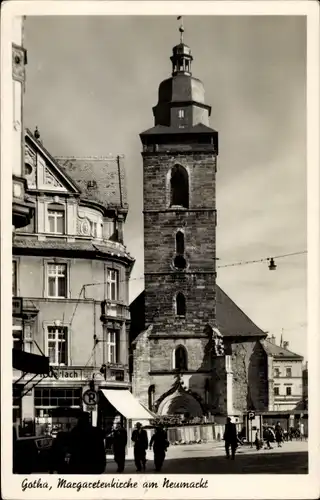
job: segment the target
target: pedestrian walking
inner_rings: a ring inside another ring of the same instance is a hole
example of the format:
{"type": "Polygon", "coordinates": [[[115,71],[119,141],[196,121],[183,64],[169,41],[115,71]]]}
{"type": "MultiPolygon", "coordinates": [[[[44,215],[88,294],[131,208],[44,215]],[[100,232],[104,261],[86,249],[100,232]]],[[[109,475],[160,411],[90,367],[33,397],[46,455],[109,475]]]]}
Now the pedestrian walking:
{"type": "Polygon", "coordinates": [[[280,447],[282,446],[283,436],[283,431],[280,423],[279,421],[276,425],[275,430],[275,436],[278,447],[280,447]]]}
{"type": "Polygon", "coordinates": [[[150,451],[153,446],[154,455],[154,459],[155,471],[160,472],[164,462],[167,449],[169,445],[169,442],[167,438],[167,434],[162,425],[158,425],[150,441],[150,451]]]}
{"type": "Polygon", "coordinates": [[[106,463],[106,457],[103,432],[99,428],[93,427],[89,421],[89,413],[83,413],[79,418],[77,425],[70,433],[70,452],[69,471],[73,474],[100,474],[105,471],[106,463]]]}
{"type": "Polygon", "coordinates": [[[134,458],[137,472],[141,472],[141,470],[145,471],[146,465],[146,451],[148,448],[148,439],[147,432],[142,427],[142,423],[138,422],[132,434],[132,440],[134,444],[134,458]]]}
{"type": "Polygon", "coordinates": [[[263,440],[265,441],[266,445],[266,449],[272,449],[270,442],[273,441],[273,437],[271,432],[267,425],[268,424],[264,424],[263,427],[263,440]]]}
{"type": "Polygon", "coordinates": [[[231,418],[227,416],[227,421],[225,427],[224,437],[225,443],[226,458],[229,459],[230,455],[230,446],[231,448],[231,459],[234,460],[235,458],[235,450],[236,452],[238,438],[237,437],[236,425],[235,424],[231,422],[231,418]]]}
{"type": "Polygon", "coordinates": [[[113,447],[114,459],[117,465],[117,472],[122,473],[125,467],[125,457],[127,441],[127,431],[120,422],[118,422],[115,429],[113,433],[113,447]]]}
{"type": "Polygon", "coordinates": [[[257,430],[255,436],[255,445],[257,450],[259,451],[261,449],[262,445],[260,437],[260,433],[259,430],[257,430]]]}

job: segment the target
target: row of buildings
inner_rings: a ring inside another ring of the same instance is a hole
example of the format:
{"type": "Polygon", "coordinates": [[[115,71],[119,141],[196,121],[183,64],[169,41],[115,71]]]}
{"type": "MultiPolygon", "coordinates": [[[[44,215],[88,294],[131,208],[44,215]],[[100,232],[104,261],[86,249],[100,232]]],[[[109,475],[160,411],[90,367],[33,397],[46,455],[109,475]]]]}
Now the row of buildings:
{"type": "MultiPolygon", "coordinates": [[[[35,420],[40,424],[51,423],[56,409],[87,410],[82,395],[89,387],[109,392],[113,408],[120,411],[120,400],[128,390],[151,415],[179,415],[189,418],[213,415],[217,423],[230,414],[240,421],[248,411],[265,412],[307,409],[302,390],[302,357],[290,351],[288,344],[279,346],[244,313],[216,283],[216,179],[219,134],[209,126],[210,107],[205,103],[203,83],[192,76],[191,67],[193,58],[189,47],[182,42],[174,47],[172,57],[172,76],[160,84],[158,104],[153,108],[155,126],[141,134],[144,179],[143,190],[144,211],[145,289],[130,305],[128,289],[134,259],[127,250],[124,239],[124,227],[128,211],[124,161],[123,157],[55,158],[46,149],[37,130],[33,133],[23,126],[23,101],[26,54],[21,36],[22,21],[16,26],[13,48],[13,81],[15,90],[13,128],[15,136],[13,176],[13,216],[12,287],[13,303],[18,309],[13,318],[13,349],[49,357],[50,370],[45,374],[24,373],[13,368],[13,421],[35,420]]],[[[104,397],[92,413],[96,424],[114,416],[104,397]]]]}

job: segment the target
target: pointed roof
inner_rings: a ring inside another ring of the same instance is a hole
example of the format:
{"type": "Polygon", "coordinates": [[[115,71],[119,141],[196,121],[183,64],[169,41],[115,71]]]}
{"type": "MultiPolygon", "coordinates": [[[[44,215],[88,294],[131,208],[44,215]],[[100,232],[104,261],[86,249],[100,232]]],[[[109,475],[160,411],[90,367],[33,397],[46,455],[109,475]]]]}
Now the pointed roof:
{"type": "Polygon", "coordinates": [[[252,336],[265,337],[268,335],[254,323],[232,300],[217,284],[216,287],[216,320],[218,328],[224,337],[229,337],[233,336],[235,337],[252,336]]]}
{"type": "Polygon", "coordinates": [[[292,352],[285,348],[278,346],[269,340],[267,339],[266,339],[262,341],[262,344],[266,353],[268,355],[278,359],[293,358],[298,360],[302,360],[303,356],[297,354],[292,352]]]}
{"type": "Polygon", "coordinates": [[[80,187],[71,176],[69,176],[67,172],[61,167],[57,161],[49,152],[44,146],[40,139],[36,139],[36,138],[28,128],[26,128],[25,133],[25,138],[30,141],[37,150],[43,155],[62,181],[67,184],[69,189],[76,193],[81,193],[81,189],[80,187]]]}

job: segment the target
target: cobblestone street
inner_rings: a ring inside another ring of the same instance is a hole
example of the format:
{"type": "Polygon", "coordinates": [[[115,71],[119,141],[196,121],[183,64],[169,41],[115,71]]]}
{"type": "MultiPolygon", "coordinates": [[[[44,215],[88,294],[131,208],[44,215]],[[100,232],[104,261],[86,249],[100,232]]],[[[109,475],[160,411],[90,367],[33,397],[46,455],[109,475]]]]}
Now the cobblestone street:
{"type": "MultiPolygon", "coordinates": [[[[285,442],[281,448],[274,447],[270,450],[262,450],[258,451],[250,447],[241,447],[237,452],[235,461],[225,459],[223,443],[215,444],[209,443],[198,445],[173,446],[169,448],[165,462],[162,471],[163,474],[219,474],[257,474],[261,473],[274,474],[308,474],[308,443],[304,441],[285,442]]],[[[128,459],[126,463],[125,473],[136,473],[135,465],[132,459],[128,459]]],[[[153,460],[153,456],[149,451],[146,474],[154,473],[153,460]]],[[[109,457],[106,472],[116,474],[116,464],[109,457]]]]}

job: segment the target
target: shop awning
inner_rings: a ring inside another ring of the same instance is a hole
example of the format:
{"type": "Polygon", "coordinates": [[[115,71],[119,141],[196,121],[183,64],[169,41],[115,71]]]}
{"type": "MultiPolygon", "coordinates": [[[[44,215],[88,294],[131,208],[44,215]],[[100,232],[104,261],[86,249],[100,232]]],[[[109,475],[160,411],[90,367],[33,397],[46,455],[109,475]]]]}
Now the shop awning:
{"type": "Polygon", "coordinates": [[[154,418],[154,415],[142,406],[129,390],[123,390],[101,389],[101,391],[106,399],[115,407],[117,411],[127,419],[136,420],[149,420],[154,418]]]}

